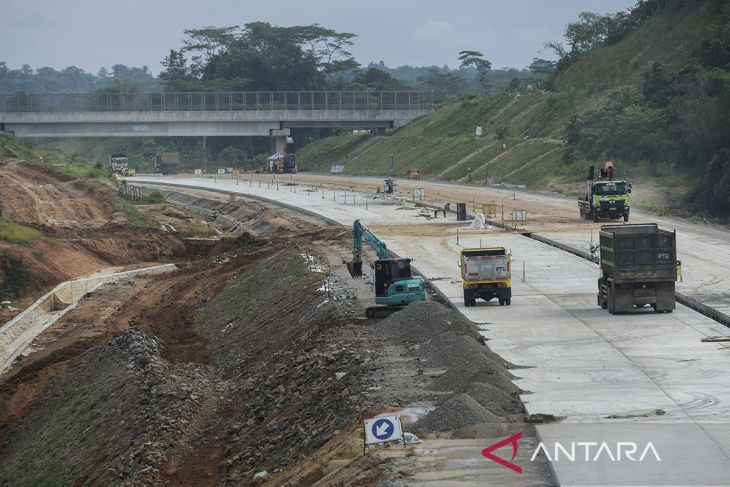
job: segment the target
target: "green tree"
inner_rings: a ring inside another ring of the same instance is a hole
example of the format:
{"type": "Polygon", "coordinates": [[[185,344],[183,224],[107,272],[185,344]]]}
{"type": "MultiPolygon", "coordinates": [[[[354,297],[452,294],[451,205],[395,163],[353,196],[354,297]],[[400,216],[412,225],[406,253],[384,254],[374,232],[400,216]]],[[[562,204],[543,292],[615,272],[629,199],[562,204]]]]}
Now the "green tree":
{"type": "Polygon", "coordinates": [[[721,214],[730,214],[730,150],[723,148],[717,153],[707,165],[702,184],[699,190],[704,207],[714,212],[721,214]]]}
{"type": "Polygon", "coordinates": [[[216,159],[220,167],[224,167],[243,168],[246,157],[245,153],[241,150],[232,146],[228,146],[219,152],[216,159]]]}
{"type": "Polygon", "coordinates": [[[495,134],[498,140],[502,143],[504,143],[508,135],[509,130],[507,126],[503,124],[499,124],[495,129],[495,134]]]}
{"type": "Polygon", "coordinates": [[[184,89],[245,91],[250,90],[285,91],[327,89],[328,77],[340,71],[351,70],[358,66],[348,49],[353,43],[354,34],[337,32],[316,24],[305,26],[280,27],[264,22],[252,22],[243,26],[211,27],[185,30],[186,38],[181,49],[171,51],[162,63],[164,68],[161,77],[165,82],[167,89],[179,90],[184,89]]]}
{"type": "Polygon", "coordinates": [[[358,90],[395,91],[408,89],[408,86],[395,78],[389,72],[376,68],[368,68],[370,69],[357,70],[354,78],[352,82],[352,89],[358,90]]]}
{"type": "Polygon", "coordinates": [[[477,71],[482,94],[486,94],[490,88],[490,84],[488,76],[491,69],[491,62],[485,59],[481,52],[477,51],[465,50],[467,51],[460,51],[458,59],[462,68],[471,67],[475,68],[477,71]]]}
{"type": "Polygon", "coordinates": [[[439,98],[451,97],[465,94],[467,87],[466,79],[458,73],[433,67],[429,69],[427,76],[420,82],[427,88],[435,92],[439,98]]]}
{"type": "Polygon", "coordinates": [[[667,107],[676,93],[673,76],[668,72],[667,66],[661,63],[653,62],[643,74],[642,93],[647,104],[653,108],[660,108],[667,107]]]}

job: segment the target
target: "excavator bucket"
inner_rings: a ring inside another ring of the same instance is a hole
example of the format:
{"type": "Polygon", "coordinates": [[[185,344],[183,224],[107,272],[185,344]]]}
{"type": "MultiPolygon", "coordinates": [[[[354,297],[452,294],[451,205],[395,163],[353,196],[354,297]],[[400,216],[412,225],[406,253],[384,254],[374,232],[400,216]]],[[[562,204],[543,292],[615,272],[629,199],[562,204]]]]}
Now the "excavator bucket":
{"type": "Polygon", "coordinates": [[[347,267],[349,272],[352,277],[361,277],[362,275],[362,262],[347,262],[347,267]]]}

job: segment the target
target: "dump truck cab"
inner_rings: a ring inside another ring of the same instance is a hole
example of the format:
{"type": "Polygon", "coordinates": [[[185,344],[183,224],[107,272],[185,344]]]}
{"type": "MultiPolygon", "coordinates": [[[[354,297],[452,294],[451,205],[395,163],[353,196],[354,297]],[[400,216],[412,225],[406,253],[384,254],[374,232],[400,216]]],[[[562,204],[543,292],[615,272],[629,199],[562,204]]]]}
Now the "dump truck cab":
{"type": "Polygon", "coordinates": [[[511,255],[505,247],[492,247],[490,248],[465,248],[460,253],[460,265],[462,280],[465,306],[475,306],[477,297],[489,302],[493,297],[498,299],[500,305],[511,305],[511,255]]]}
{"type": "Polygon", "coordinates": [[[590,198],[593,214],[593,219],[614,219],[623,218],[625,222],[629,220],[630,208],[629,194],[631,190],[631,185],[627,182],[622,180],[604,181],[599,180],[592,182],[590,193],[590,198]]]}

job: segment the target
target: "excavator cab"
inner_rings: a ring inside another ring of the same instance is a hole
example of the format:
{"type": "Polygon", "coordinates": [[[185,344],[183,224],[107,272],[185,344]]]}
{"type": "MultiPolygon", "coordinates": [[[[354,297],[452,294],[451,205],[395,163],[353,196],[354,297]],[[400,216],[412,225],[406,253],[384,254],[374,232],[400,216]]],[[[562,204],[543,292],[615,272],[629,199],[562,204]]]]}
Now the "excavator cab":
{"type": "MultiPolygon", "coordinates": [[[[388,289],[390,285],[397,281],[406,280],[412,278],[410,263],[412,259],[404,258],[398,259],[384,259],[375,261],[375,285],[376,297],[381,297],[388,296],[388,289]]],[[[402,289],[396,289],[395,292],[400,293],[406,292],[406,288],[402,289]]]]}

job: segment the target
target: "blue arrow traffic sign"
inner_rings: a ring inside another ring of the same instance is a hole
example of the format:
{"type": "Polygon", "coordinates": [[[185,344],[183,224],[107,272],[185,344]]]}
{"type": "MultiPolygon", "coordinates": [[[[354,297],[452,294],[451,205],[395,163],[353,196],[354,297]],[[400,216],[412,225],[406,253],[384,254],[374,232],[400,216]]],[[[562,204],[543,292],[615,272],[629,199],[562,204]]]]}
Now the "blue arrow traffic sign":
{"type": "Polygon", "coordinates": [[[388,415],[364,420],[364,442],[366,446],[369,445],[399,440],[403,440],[403,432],[400,417],[396,415],[388,415]]]}
{"type": "Polygon", "coordinates": [[[395,430],[395,425],[388,419],[382,418],[377,420],[372,424],[371,431],[374,437],[380,440],[386,440],[392,436],[395,430]]]}

